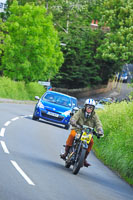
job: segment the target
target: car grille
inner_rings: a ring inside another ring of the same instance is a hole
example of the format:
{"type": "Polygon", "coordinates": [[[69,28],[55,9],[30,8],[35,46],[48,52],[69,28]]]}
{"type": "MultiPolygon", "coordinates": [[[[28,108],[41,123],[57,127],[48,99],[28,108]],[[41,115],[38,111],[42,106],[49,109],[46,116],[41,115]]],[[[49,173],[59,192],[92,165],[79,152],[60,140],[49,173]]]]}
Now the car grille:
{"type": "MultiPolygon", "coordinates": [[[[60,114],[62,114],[60,112],[52,111],[53,113],[60,114]]],[[[46,109],[46,110],[51,112],[51,111],[50,109],[46,109]]]]}
{"type": "Polygon", "coordinates": [[[43,117],[44,117],[58,121],[61,121],[65,118],[62,116],[56,117],[49,115],[46,113],[42,111],[41,113],[43,117]]]}

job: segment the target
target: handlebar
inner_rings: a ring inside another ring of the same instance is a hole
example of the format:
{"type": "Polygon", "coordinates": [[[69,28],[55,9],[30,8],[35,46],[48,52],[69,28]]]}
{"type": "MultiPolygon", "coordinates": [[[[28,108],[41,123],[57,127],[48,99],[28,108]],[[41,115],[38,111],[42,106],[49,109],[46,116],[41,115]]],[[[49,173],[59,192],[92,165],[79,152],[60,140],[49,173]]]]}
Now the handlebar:
{"type": "Polygon", "coordinates": [[[89,132],[90,130],[93,134],[94,135],[99,139],[101,139],[99,138],[105,136],[103,134],[101,135],[97,132],[94,130],[94,128],[84,125],[82,126],[78,125],[74,126],[80,131],[81,131],[89,129],[89,132]]]}

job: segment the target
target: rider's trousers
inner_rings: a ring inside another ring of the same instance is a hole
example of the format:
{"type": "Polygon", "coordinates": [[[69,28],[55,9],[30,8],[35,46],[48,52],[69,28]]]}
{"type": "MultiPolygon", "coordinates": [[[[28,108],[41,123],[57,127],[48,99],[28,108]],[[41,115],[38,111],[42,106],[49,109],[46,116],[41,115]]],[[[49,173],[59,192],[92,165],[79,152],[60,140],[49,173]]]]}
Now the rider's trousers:
{"type": "MultiPolygon", "coordinates": [[[[71,130],[71,131],[67,139],[66,144],[68,146],[72,146],[74,140],[75,134],[76,136],[76,131],[75,130],[71,130]]],[[[88,146],[87,152],[90,152],[94,143],[93,138],[92,138],[89,145],[88,146]]]]}

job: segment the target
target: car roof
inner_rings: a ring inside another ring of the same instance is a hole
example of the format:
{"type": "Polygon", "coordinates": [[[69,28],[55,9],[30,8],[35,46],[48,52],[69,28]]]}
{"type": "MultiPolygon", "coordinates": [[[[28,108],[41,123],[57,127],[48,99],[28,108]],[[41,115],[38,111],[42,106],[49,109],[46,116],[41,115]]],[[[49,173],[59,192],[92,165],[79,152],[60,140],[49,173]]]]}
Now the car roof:
{"type": "Polygon", "coordinates": [[[45,93],[54,94],[58,94],[69,97],[70,98],[76,99],[77,101],[77,98],[63,93],[54,91],[48,91],[50,90],[46,91],[45,93]]]}

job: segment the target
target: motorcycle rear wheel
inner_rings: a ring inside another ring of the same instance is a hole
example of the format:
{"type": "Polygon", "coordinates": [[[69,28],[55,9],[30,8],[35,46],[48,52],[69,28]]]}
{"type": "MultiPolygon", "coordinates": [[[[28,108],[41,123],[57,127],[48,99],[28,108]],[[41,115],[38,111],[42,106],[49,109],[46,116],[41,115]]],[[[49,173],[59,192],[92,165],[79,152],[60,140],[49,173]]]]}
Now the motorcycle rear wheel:
{"type": "Polygon", "coordinates": [[[78,161],[74,164],[73,169],[73,174],[76,174],[74,175],[78,174],[79,171],[81,167],[83,167],[85,157],[86,151],[86,149],[82,149],[80,153],[78,161]]]}

